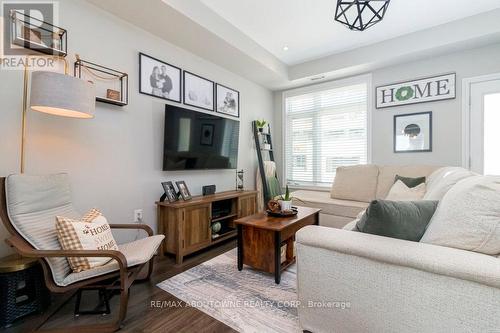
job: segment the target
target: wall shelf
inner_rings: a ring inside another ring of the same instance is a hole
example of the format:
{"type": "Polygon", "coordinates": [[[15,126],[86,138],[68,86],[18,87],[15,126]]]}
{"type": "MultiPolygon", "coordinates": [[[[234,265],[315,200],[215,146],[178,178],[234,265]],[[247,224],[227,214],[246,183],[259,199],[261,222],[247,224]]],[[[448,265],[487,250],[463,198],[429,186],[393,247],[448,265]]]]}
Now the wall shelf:
{"type": "Polygon", "coordinates": [[[66,57],[67,53],[67,30],[56,26],[48,22],[43,21],[12,9],[10,15],[11,33],[10,42],[15,45],[31,50],[45,54],[55,56],[66,57]]]}
{"type": "Polygon", "coordinates": [[[96,101],[119,106],[124,106],[128,104],[128,74],[100,65],[80,59],[78,59],[74,65],[74,75],[79,78],[93,82],[96,88],[96,101]],[[114,94],[117,98],[111,98],[114,94]]]}

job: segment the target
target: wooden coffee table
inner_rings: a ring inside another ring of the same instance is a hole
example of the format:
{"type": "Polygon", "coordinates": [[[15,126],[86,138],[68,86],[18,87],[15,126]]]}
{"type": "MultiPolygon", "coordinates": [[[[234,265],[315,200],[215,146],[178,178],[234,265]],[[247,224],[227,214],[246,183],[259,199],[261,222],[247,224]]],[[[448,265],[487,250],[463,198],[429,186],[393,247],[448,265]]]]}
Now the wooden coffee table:
{"type": "Polygon", "coordinates": [[[318,225],[320,209],[305,207],[298,207],[298,215],[290,217],[276,217],[268,216],[266,212],[259,213],[239,219],[235,221],[238,233],[238,270],[242,270],[244,264],[265,272],[274,273],[276,285],[280,283],[281,272],[295,262],[293,247],[296,232],[303,227],[309,225],[318,225]],[[281,247],[285,244],[287,245],[286,256],[284,263],[281,263],[281,247]]]}

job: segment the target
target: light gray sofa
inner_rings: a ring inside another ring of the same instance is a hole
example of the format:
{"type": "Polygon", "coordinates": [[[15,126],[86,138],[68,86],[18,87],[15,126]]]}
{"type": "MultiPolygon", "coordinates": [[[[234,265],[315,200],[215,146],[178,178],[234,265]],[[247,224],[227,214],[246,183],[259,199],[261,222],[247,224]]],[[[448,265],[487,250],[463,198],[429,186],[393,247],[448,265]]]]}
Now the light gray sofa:
{"type": "Polygon", "coordinates": [[[416,166],[395,166],[362,165],[351,167],[341,167],[337,169],[337,176],[330,192],[321,191],[301,190],[292,193],[294,200],[294,205],[312,207],[321,209],[320,218],[320,225],[330,227],[341,228],[358,216],[358,214],[366,209],[371,201],[377,199],[384,199],[387,195],[394,182],[395,175],[407,177],[427,177],[434,171],[441,167],[435,166],[418,165],[416,166]]]}
{"type": "MultiPolygon", "coordinates": [[[[346,230],[317,226],[310,226],[302,229],[296,234],[298,297],[301,304],[298,311],[301,328],[314,333],[332,332],[500,332],[500,258],[488,255],[441,246],[395,239],[346,230]]],[[[426,199],[438,200],[459,181],[474,174],[462,168],[441,168],[428,177],[426,199]]],[[[345,228],[353,228],[355,221],[345,228]]]]}

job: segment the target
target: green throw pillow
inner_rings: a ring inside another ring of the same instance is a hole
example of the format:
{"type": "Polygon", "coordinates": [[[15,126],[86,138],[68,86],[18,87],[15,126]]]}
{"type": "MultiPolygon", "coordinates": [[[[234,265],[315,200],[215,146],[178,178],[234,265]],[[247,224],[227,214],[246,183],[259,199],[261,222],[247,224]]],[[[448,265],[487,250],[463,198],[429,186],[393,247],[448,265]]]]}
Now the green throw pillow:
{"type": "Polygon", "coordinates": [[[356,229],[361,232],[412,241],[420,241],[438,205],[438,201],[398,201],[376,200],[371,202],[365,213],[357,223],[356,229]]]}
{"type": "Polygon", "coordinates": [[[404,177],[396,174],[394,182],[395,183],[399,180],[401,180],[404,184],[410,188],[416,187],[417,186],[421,184],[426,182],[426,177],[418,177],[414,178],[408,177],[404,177]]]}

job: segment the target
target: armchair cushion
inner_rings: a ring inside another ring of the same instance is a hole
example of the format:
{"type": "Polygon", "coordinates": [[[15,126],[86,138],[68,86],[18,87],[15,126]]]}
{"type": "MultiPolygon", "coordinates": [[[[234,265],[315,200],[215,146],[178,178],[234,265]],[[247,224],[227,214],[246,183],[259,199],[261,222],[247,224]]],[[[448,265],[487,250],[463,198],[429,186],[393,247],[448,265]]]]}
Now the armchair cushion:
{"type": "MultiPolygon", "coordinates": [[[[12,225],[20,235],[36,249],[41,250],[60,250],[61,248],[54,225],[56,214],[76,219],[82,217],[73,209],[68,174],[55,174],[43,176],[19,175],[11,175],[6,178],[6,193],[7,212],[12,225]]],[[[55,282],[60,284],[71,271],[67,259],[63,258],[48,258],[47,262],[51,270],[55,282]]]]}
{"type": "MultiPolygon", "coordinates": [[[[153,257],[164,238],[164,235],[156,235],[119,245],[119,251],[124,255],[127,260],[127,266],[130,267],[145,263],[153,257]]],[[[74,283],[83,280],[113,272],[119,269],[118,264],[114,259],[107,264],[77,273],[70,273],[61,283],[57,283],[61,286],[66,286],[74,283]]]]}

